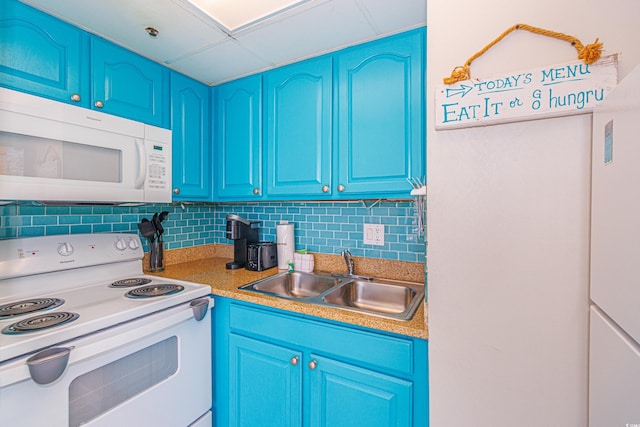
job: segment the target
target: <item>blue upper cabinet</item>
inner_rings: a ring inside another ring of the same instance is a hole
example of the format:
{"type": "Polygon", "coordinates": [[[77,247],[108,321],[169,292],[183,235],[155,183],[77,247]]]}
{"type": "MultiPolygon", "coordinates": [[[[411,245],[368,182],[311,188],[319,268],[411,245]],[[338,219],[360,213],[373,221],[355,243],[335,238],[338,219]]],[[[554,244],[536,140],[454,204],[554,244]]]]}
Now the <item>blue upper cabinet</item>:
{"type": "Polygon", "coordinates": [[[210,88],[205,85],[176,72],[171,74],[171,117],[172,139],[172,175],[174,200],[188,201],[211,200],[211,135],[210,88]]]}
{"type": "Polygon", "coordinates": [[[425,176],[425,158],[426,160],[424,90],[425,68],[425,29],[419,29],[345,50],[336,55],[337,80],[336,87],[337,129],[337,164],[334,173],[334,184],[340,198],[367,197],[407,197],[410,189],[405,178],[425,176]]]}
{"type": "Polygon", "coordinates": [[[216,122],[217,126],[215,148],[215,182],[214,200],[260,200],[262,196],[262,112],[261,108],[262,98],[262,82],[261,75],[255,75],[221,85],[217,87],[216,116],[216,122]]]}
{"type": "Polygon", "coordinates": [[[266,189],[266,196],[271,199],[292,196],[300,197],[323,198],[331,195],[331,169],[332,137],[331,133],[332,113],[332,57],[324,56],[270,71],[264,74],[265,111],[266,189]]]}
{"type": "Polygon", "coordinates": [[[169,75],[169,70],[156,63],[97,37],[92,37],[91,42],[92,103],[93,108],[112,114],[144,122],[155,126],[168,127],[169,75]]]}
{"type": "Polygon", "coordinates": [[[425,29],[419,29],[269,71],[263,74],[264,114],[260,114],[254,103],[259,97],[257,75],[254,82],[244,79],[221,86],[218,103],[217,174],[215,198],[221,200],[305,200],[409,197],[407,178],[426,176],[425,111],[425,29]],[[261,154],[259,138],[255,133],[262,124],[264,128],[264,191],[260,185],[259,165],[255,165],[261,154]]]}
{"type": "Polygon", "coordinates": [[[88,35],[79,29],[16,1],[4,0],[0,4],[0,85],[6,87],[63,102],[79,104],[85,107],[89,106],[88,35]]]}
{"type": "Polygon", "coordinates": [[[0,86],[112,114],[162,127],[169,127],[169,70],[161,65],[85,32],[60,20],[14,0],[1,0],[0,8],[0,86]]]}

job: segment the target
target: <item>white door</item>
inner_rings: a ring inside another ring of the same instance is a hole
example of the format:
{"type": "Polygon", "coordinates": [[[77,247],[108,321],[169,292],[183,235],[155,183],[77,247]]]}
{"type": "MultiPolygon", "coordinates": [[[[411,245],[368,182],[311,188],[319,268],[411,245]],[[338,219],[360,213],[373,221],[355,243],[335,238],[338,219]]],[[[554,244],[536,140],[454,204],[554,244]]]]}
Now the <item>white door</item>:
{"type": "Polygon", "coordinates": [[[633,340],[613,323],[596,306],[592,306],[590,316],[591,325],[590,346],[590,397],[589,414],[589,427],[633,426],[640,426],[640,392],[638,388],[640,383],[640,345],[633,340]]]}
{"type": "Polygon", "coordinates": [[[640,272],[640,79],[640,67],[636,67],[594,111],[593,121],[591,260],[591,300],[599,307],[636,341],[640,343],[640,284],[638,279],[640,272]]]}

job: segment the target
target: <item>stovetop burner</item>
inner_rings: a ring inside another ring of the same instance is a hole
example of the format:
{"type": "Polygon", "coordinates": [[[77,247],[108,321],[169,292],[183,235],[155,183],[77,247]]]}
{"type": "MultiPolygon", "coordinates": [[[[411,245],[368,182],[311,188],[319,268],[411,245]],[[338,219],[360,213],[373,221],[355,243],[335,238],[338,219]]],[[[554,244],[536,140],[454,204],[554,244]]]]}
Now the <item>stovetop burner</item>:
{"type": "Polygon", "coordinates": [[[36,312],[38,311],[52,309],[64,304],[64,300],[57,298],[35,298],[31,299],[23,300],[6,304],[0,306],[0,319],[6,319],[14,316],[36,312]]]}
{"type": "Polygon", "coordinates": [[[180,285],[170,284],[158,284],[154,285],[150,285],[141,287],[128,291],[124,296],[131,298],[148,298],[161,296],[170,295],[180,292],[184,290],[184,286],[180,285]]]}
{"type": "Polygon", "coordinates": [[[151,283],[151,279],[145,278],[126,278],[128,279],[119,280],[114,282],[109,286],[112,287],[120,288],[125,287],[133,287],[143,285],[147,285],[145,284],[151,283]]]}
{"type": "Polygon", "coordinates": [[[9,335],[35,332],[61,325],[75,320],[80,317],[77,313],[67,312],[53,312],[24,319],[8,326],[2,329],[2,333],[9,335]]]}

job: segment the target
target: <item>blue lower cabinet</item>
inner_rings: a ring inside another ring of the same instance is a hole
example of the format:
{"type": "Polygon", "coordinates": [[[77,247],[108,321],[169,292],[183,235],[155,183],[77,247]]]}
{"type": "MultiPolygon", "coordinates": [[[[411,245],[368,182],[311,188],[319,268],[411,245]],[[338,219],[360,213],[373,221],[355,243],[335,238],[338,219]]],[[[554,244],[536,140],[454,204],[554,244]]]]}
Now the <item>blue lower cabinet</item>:
{"type": "Polygon", "coordinates": [[[249,426],[404,427],[428,425],[427,376],[427,341],[297,314],[224,298],[217,298],[215,312],[214,403],[217,426],[249,426]]]}
{"type": "Polygon", "coordinates": [[[365,426],[369,427],[412,426],[413,382],[369,370],[316,355],[312,355],[311,365],[313,369],[310,375],[310,427],[342,427],[365,426]]]}
{"type": "Polygon", "coordinates": [[[302,418],[302,355],[299,351],[246,337],[241,335],[231,334],[229,341],[229,370],[230,382],[235,388],[234,392],[229,394],[229,426],[237,426],[286,427],[299,425],[302,418]]]}

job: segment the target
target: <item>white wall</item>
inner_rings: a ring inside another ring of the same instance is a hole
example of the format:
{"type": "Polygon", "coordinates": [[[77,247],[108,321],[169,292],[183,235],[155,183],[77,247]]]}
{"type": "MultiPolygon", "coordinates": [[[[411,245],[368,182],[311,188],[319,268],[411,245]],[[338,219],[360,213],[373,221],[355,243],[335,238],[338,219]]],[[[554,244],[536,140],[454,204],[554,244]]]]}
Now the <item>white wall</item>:
{"type": "MultiPolygon", "coordinates": [[[[621,53],[618,76],[623,77],[640,61],[640,34],[637,30],[640,2],[633,0],[542,0],[526,2],[501,0],[470,1],[428,0],[427,64],[428,242],[427,250],[430,348],[430,395],[431,427],[587,426],[587,373],[588,291],[591,116],[584,115],[484,127],[436,132],[433,125],[434,89],[457,66],[513,24],[524,23],[576,36],[586,45],[598,37],[604,44],[604,54],[621,53]]],[[[472,76],[480,77],[577,60],[576,50],[565,42],[517,30],[471,65],[472,76]]]]}

